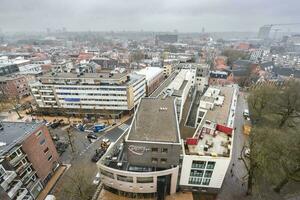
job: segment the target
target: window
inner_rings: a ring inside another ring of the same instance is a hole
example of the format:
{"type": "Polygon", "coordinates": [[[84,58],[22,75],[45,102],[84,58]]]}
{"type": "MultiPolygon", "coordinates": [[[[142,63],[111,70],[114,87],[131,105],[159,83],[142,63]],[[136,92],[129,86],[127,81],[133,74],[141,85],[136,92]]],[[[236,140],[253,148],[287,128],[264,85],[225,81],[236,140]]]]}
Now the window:
{"type": "Polygon", "coordinates": [[[193,161],[192,164],[192,168],[206,169],[205,168],[206,162],[204,161],[193,161]]]}
{"type": "Polygon", "coordinates": [[[137,183],[153,183],[153,177],[137,177],[137,183]]]}
{"type": "Polygon", "coordinates": [[[192,169],[190,173],[190,176],[201,177],[203,177],[204,171],[202,170],[196,170],[192,169]]]}
{"type": "Polygon", "coordinates": [[[211,178],[213,171],[207,170],[206,169],[204,177],[207,178],[211,178]]]}
{"type": "Polygon", "coordinates": [[[167,159],[165,158],[161,158],[161,160],[160,160],[162,164],[166,164],[167,163],[167,159]]]}
{"type": "Polygon", "coordinates": [[[44,138],[40,141],[40,145],[43,145],[45,142],[45,138],[44,138]]]}
{"type": "Polygon", "coordinates": [[[162,148],[161,151],[163,153],[168,153],[168,149],[166,148],[162,148]]]}
{"type": "Polygon", "coordinates": [[[202,178],[198,178],[190,177],[189,180],[190,181],[187,183],[192,184],[200,185],[202,181],[202,178]]]}
{"type": "Polygon", "coordinates": [[[49,148],[47,146],[45,150],[44,148],[44,154],[46,154],[49,150],[49,148]]]}
{"type": "Polygon", "coordinates": [[[110,178],[114,179],[113,173],[103,170],[99,171],[101,172],[101,174],[110,178]]]}
{"type": "Polygon", "coordinates": [[[151,151],[154,152],[158,152],[158,148],[152,148],[151,151]]]}
{"type": "Polygon", "coordinates": [[[206,169],[214,169],[215,165],[215,162],[213,162],[209,161],[207,165],[206,169]]]}
{"type": "Polygon", "coordinates": [[[38,131],[36,134],[37,138],[38,137],[42,135],[42,131],[38,131]]]}
{"type": "Polygon", "coordinates": [[[153,163],[157,163],[158,161],[158,159],[156,158],[152,158],[151,161],[153,163]]]}
{"type": "Polygon", "coordinates": [[[133,182],[133,177],[124,176],[120,175],[117,175],[117,180],[123,181],[126,182],[133,182]]]}
{"type": "Polygon", "coordinates": [[[210,179],[203,179],[202,184],[203,185],[209,185],[210,181],[210,179]]]}
{"type": "Polygon", "coordinates": [[[52,157],[52,156],[51,154],[48,158],[48,161],[51,161],[52,157]]]}

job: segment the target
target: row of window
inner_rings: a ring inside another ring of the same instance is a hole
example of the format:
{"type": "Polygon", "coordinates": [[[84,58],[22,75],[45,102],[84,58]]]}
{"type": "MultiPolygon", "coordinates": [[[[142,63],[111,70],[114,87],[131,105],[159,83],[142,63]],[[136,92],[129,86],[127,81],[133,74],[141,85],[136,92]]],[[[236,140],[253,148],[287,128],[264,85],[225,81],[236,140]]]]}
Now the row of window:
{"type": "MultiPolygon", "coordinates": [[[[137,177],[136,179],[137,183],[153,183],[153,177],[137,177]]],[[[129,182],[133,183],[133,178],[134,177],[130,176],[117,175],[117,180],[125,182],[129,182]]],[[[113,173],[103,170],[101,170],[101,174],[110,178],[114,179],[114,177],[113,173]]]]}
{"type": "Polygon", "coordinates": [[[166,148],[161,148],[159,151],[159,148],[151,148],[151,151],[154,153],[158,153],[160,151],[162,153],[168,153],[168,149],[166,148]]]}
{"type": "MultiPolygon", "coordinates": [[[[115,87],[105,88],[94,87],[92,88],[88,88],[72,87],[58,87],[55,89],[68,90],[96,90],[111,91],[125,91],[126,89],[126,87],[120,88],[113,86],[115,87]]],[[[49,88],[44,88],[47,89],[49,88]]]]}
{"type": "MultiPolygon", "coordinates": [[[[155,157],[151,158],[151,162],[154,164],[157,164],[159,160],[158,158],[153,158],[155,157]]],[[[160,161],[161,164],[166,164],[167,162],[167,158],[161,158],[160,161]]]]}
{"type": "Polygon", "coordinates": [[[204,178],[200,178],[190,177],[189,180],[189,184],[202,185],[207,185],[205,186],[209,185],[210,181],[210,179],[204,178]]]}
{"type": "MultiPolygon", "coordinates": [[[[45,144],[46,143],[46,139],[43,137],[41,136],[43,136],[43,132],[42,131],[38,131],[36,134],[37,137],[41,139],[40,140],[39,142],[41,146],[45,144]]],[[[43,151],[46,156],[49,151],[49,147],[46,147],[43,151]]],[[[50,161],[51,161],[53,157],[50,153],[50,155],[48,155],[47,160],[50,161]]]]}
{"type": "Polygon", "coordinates": [[[127,96],[126,92],[125,94],[109,94],[93,93],[66,93],[58,92],[57,95],[72,95],[81,96],[79,95],[84,96],[127,96]]]}
{"type": "Polygon", "coordinates": [[[192,169],[190,173],[190,176],[197,177],[203,177],[203,174],[205,178],[211,178],[212,176],[213,171],[209,170],[206,170],[204,174],[204,170],[194,170],[192,169]]]}
{"type": "Polygon", "coordinates": [[[204,161],[193,161],[192,164],[192,168],[204,169],[208,169],[213,170],[215,166],[215,162],[209,161],[208,162],[204,161]]]}

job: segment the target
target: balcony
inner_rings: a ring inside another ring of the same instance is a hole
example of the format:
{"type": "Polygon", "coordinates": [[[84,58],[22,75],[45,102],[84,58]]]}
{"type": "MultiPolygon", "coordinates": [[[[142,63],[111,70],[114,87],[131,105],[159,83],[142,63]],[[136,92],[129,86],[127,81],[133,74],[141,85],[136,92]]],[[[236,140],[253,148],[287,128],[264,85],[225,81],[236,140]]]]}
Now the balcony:
{"type": "Polygon", "coordinates": [[[17,177],[17,174],[13,171],[6,171],[6,174],[3,178],[3,183],[2,181],[1,185],[4,190],[7,190],[9,188],[9,184],[17,177]]]}
{"type": "Polygon", "coordinates": [[[24,184],[27,184],[29,182],[31,177],[37,172],[33,171],[29,173],[27,171],[26,175],[24,175],[21,179],[24,184]]]}
{"type": "Polygon", "coordinates": [[[13,182],[13,183],[10,190],[9,190],[8,194],[10,198],[14,198],[17,192],[21,187],[22,186],[22,182],[20,181],[17,181],[13,182]]]}
{"type": "Polygon", "coordinates": [[[21,154],[21,155],[14,157],[11,161],[10,159],[10,163],[14,168],[18,163],[19,165],[19,163],[22,159],[26,157],[26,154],[21,154]]]}
{"type": "Polygon", "coordinates": [[[24,199],[27,194],[28,196],[28,190],[26,188],[22,188],[18,191],[18,195],[16,196],[16,200],[23,200],[24,199]]]}
{"type": "Polygon", "coordinates": [[[16,171],[19,175],[23,175],[22,174],[26,168],[27,169],[30,165],[31,167],[32,163],[26,162],[27,163],[23,164],[16,169],[16,171]]]}

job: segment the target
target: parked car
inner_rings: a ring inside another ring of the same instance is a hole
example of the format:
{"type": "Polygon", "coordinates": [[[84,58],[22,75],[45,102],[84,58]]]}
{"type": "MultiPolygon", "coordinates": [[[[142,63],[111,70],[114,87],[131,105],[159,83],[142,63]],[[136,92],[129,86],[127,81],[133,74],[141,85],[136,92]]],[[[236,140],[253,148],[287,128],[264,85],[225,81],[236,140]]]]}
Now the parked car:
{"type": "Polygon", "coordinates": [[[96,140],[97,139],[97,135],[90,133],[87,135],[88,140],[89,139],[95,139],[96,140]]]}
{"type": "Polygon", "coordinates": [[[93,184],[98,185],[100,181],[100,173],[98,172],[95,177],[93,181],[93,184]]]}

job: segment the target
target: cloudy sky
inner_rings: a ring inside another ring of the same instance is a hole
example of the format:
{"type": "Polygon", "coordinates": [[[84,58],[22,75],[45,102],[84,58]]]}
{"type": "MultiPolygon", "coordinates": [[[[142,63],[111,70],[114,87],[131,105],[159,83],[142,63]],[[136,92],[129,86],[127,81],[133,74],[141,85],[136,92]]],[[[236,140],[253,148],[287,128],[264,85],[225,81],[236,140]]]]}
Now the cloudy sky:
{"type": "MultiPolygon", "coordinates": [[[[128,30],[172,31],[176,29],[181,32],[200,32],[204,26],[206,31],[257,31],[259,26],[272,23],[289,23],[300,22],[300,0],[0,0],[0,28],[4,31],[43,31],[47,28],[56,29],[64,27],[72,31],[84,31],[91,30],[106,31],[113,30],[117,31],[128,30]]],[[[300,30],[299,26],[289,26],[282,27],[282,30],[290,29],[292,31],[300,30]]]]}

